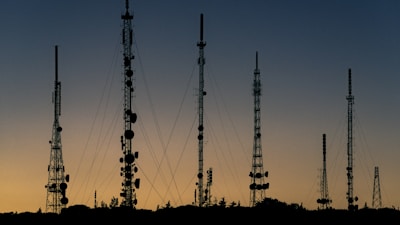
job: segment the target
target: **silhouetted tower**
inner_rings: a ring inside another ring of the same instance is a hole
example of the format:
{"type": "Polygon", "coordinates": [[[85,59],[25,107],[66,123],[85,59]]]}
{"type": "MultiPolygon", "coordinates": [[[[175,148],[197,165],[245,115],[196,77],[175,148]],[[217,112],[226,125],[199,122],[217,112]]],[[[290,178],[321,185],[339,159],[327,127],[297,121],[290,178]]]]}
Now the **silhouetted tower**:
{"type": "Polygon", "coordinates": [[[94,196],[94,208],[97,208],[97,193],[95,189],[94,196]]]}
{"type": "Polygon", "coordinates": [[[252,165],[252,169],[249,175],[251,177],[250,190],[250,207],[254,207],[258,203],[262,202],[265,197],[265,190],[269,188],[269,183],[265,183],[264,178],[268,176],[268,171],[264,173],[263,164],[262,150],[261,143],[261,132],[260,109],[261,83],[260,80],[260,71],[258,67],[258,52],[256,52],[256,67],[254,71],[253,93],[254,99],[254,140],[253,144],[252,165]]]}
{"type": "Polygon", "coordinates": [[[204,110],[203,103],[203,98],[206,93],[204,90],[204,66],[205,62],[204,53],[204,47],[206,46],[206,42],[203,41],[203,13],[200,16],[200,41],[196,44],[199,48],[199,56],[198,60],[199,70],[199,75],[198,110],[199,121],[198,130],[198,175],[197,173],[198,180],[197,184],[198,196],[198,204],[201,208],[205,202],[204,198],[203,183],[203,139],[204,135],[203,134],[204,130],[203,119],[203,114],[204,110]]]}
{"type": "Polygon", "coordinates": [[[135,189],[139,189],[140,179],[133,177],[138,170],[135,162],[138,157],[138,152],[132,152],[132,147],[134,135],[132,128],[137,119],[137,115],[132,111],[133,91],[134,91],[132,61],[134,57],[132,53],[133,38],[132,23],[133,16],[129,13],[129,1],[127,0],[125,2],[126,9],[125,13],[120,17],[123,21],[122,39],[123,51],[123,66],[124,88],[124,104],[123,102],[124,109],[123,113],[124,123],[124,133],[121,137],[121,146],[123,154],[119,161],[123,164],[120,175],[123,177],[122,187],[122,191],[119,195],[123,198],[120,206],[131,208],[135,208],[137,202],[135,189]]]}
{"type": "Polygon", "coordinates": [[[205,192],[205,200],[207,204],[207,206],[210,206],[211,204],[211,197],[212,197],[211,193],[211,189],[213,176],[213,172],[212,168],[209,168],[209,170],[207,170],[207,182],[205,192]]]}
{"type": "Polygon", "coordinates": [[[348,137],[347,148],[348,164],[346,169],[347,171],[347,177],[348,183],[347,181],[348,189],[346,195],[348,203],[348,210],[350,211],[357,210],[359,205],[355,205],[355,203],[358,199],[358,197],[353,197],[353,123],[352,125],[353,119],[353,111],[354,97],[352,94],[351,73],[351,69],[348,69],[348,94],[346,98],[348,102],[348,133],[347,131],[348,137]]]}
{"type": "Polygon", "coordinates": [[[319,199],[317,199],[317,204],[318,202],[321,206],[321,209],[326,209],[330,208],[331,199],[329,198],[328,189],[327,175],[326,168],[326,134],[323,134],[323,166],[320,184],[320,193],[321,195],[319,199]]]}
{"type": "Polygon", "coordinates": [[[54,112],[54,120],[52,132],[52,138],[49,142],[51,146],[50,158],[50,162],[48,166],[48,183],[44,186],[47,190],[46,207],[46,212],[58,213],[59,214],[63,208],[65,208],[68,202],[68,198],[66,196],[67,183],[65,183],[69,181],[69,175],[65,175],[65,171],[62,154],[62,150],[61,135],[62,128],[59,123],[59,118],[61,114],[61,82],[58,81],[58,47],[56,44],[55,49],[55,83],[53,96],[54,112]]]}
{"type": "Polygon", "coordinates": [[[375,167],[374,168],[374,184],[373,191],[372,204],[372,208],[376,208],[377,209],[382,207],[381,193],[380,188],[379,172],[379,168],[377,166],[375,167]]]}

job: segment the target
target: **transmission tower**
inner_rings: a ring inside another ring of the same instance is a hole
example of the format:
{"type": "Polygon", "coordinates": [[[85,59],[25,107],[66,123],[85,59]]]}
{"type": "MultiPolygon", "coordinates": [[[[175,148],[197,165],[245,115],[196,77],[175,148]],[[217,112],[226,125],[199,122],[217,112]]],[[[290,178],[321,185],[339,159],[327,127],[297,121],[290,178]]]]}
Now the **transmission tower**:
{"type": "Polygon", "coordinates": [[[94,196],[94,208],[97,208],[97,192],[95,189],[94,196]]]}
{"type": "Polygon", "coordinates": [[[206,93],[204,90],[204,66],[205,62],[204,53],[204,47],[206,46],[206,42],[203,39],[203,14],[200,15],[200,41],[196,44],[199,48],[199,56],[198,60],[199,70],[199,82],[198,105],[198,113],[199,117],[198,134],[198,172],[197,176],[199,181],[196,183],[198,192],[198,207],[202,207],[205,202],[204,198],[203,183],[203,134],[204,130],[203,119],[203,114],[204,110],[203,103],[203,98],[206,93]]]}
{"type": "Polygon", "coordinates": [[[50,158],[50,162],[48,166],[48,182],[45,186],[47,191],[46,206],[46,212],[58,213],[59,214],[63,208],[65,208],[68,202],[68,198],[66,196],[67,183],[65,183],[69,181],[69,175],[65,175],[65,171],[62,154],[62,150],[61,135],[62,128],[59,123],[59,118],[61,114],[61,82],[58,81],[58,47],[56,44],[55,49],[55,83],[53,96],[54,112],[54,120],[52,132],[52,138],[49,142],[51,146],[50,158]]]}
{"type": "Polygon", "coordinates": [[[207,170],[207,180],[205,192],[205,198],[206,204],[207,206],[211,206],[211,197],[212,197],[211,193],[211,189],[213,176],[213,172],[212,168],[209,168],[209,170],[207,170]]]}
{"type": "Polygon", "coordinates": [[[374,168],[374,184],[373,191],[372,204],[372,208],[376,208],[377,209],[382,207],[381,193],[380,188],[379,173],[379,169],[376,165],[374,168]]]}
{"type": "Polygon", "coordinates": [[[260,71],[258,67],[258,52],[256,52],[256,67],[254,71],[253,93],[254,99],[254,140],[253,144],[252,165],[252,169],[249,175],[251,177],[250,190],[250,207],[254,207],[258,203],[262,202],[265,197],[265,190],[269,188],[269,183],[265,183],[264,178],[268,176],[268,171],[264,173],[263,164],[262,150],[261,143],[261,132],[260,109],[261,83],[260,80],[260,71]]]}
{"type": "Polygon", "coordinates": [[[132,103],[134,87],[133,82],[134,81],[133,76],[132,64],[131,62],[134,58],[132,51],[133,38],[132,23],[133,15],[130,14],[129,9],[129,1],[125,0],[125,4],[126,12],[120,17],[123,21],[122,39],[123,51],[123,66],[124,88],[124,110],[123,114],[124,122],[124,133],[121,137],[121,146],[123,154],[119,161],[124,165],[121,168],[121,176],[123,177],[122,188],[120,195],[123,199],[120,206],[131,208],[135,208],[137,202],[135,189],[139,189],[140,179],[134,179],[134,176],[138,169],[135,162],[138,157],[138,152],[132,152],[132,144],[134,136],[134,133],[132,129],[132,124],[136,122],[137,116],[132,109],[132,103]]]}
{"type": "Polygon", "coordinates": [[[353,111],[354,97],[352,94],[351,73],[351,69],[348,69],[348,94],[346,98],[348,102],[348,133],[347,131],[348,137],[347,148],[348,164],[346,169],[347,171],[348,189],[346,195],[348,203],[348,209],[349,211],[353,211],[358,209],[358,205],[354,204],[358,199],[358,197],[353,197],[353,123],[352,125],[353,119],[353,111]]]}
{"type": "Polygon", "coordinates": [[[329,197],[328,190],[327,174],[326,169],[326,134],[323,134],[323,167],[321,179],[320,184],[320,191],[321,197],[316,201],[321,205],[321,209],[326,209],[330,208],[330,205],[332,201],[329,197]]]}

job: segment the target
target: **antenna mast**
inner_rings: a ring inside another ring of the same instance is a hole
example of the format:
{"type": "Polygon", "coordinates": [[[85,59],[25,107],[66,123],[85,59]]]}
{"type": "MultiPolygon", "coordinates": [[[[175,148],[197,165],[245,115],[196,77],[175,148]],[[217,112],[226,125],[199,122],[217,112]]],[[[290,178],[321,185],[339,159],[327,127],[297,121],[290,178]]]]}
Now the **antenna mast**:
{"type": "Polygon", "coordinates": [[[347,149],[348,161],[348,165],[346,169],[347,171],[348,189],[346,195],[347,193],[348,209],[349,211],[353,211],[358,209],[358,205],[355,205],[354,202],[358,200],[358,197],[353,197],[353,126],[352,122],[353,118],[353,110],[352,112],[354,101],[354,97],[352,94],[351,73],[351,69],[348,69],[348,94],[346,98],[348,102],[348,136],[347,149]]]}
{"type": "Polygon", "coordinates": [[[258,67],[258,52],[256,52],[256,67],[254,71],[253,93],[254,99],[254,137],[253,148],[252,165],[252,169],[249,175],[251,177],[250,192],[250,207],[254,207],[258,203],[262,202],[265,197],[265,190],[269,188],[269,183],[264,183],[264,177],[268,177],[268,172],[264,173],[261,142],[261,132],[260,109],[261,83],[260,80],[260,71],[258,67]]]}
{"type": "Polygon", "coordinates": [[[120,162],[123,164],[120,175],[123,177],[122,188],[120,195],[123,199],[120,206],[131,208],[135,208],[137,202],[135,189],[139,189],[140,179],[136,178],[133,182],[134,175],[138,170],[135,161],[138,157],[138,152],[132,153],[132,143],[134,135],[132,128],[132,124],[136,122],[137,116],[132,110],[132,101],[134,88],[133,87],[133,72],[131,62],[134,58],[132,51],[133,36],[132,23],[133,16],[129,12],[129,0],[125,0],[126,9],[125,14],[121,15],[121,19],[123,20],[122,41],[123,47],[124,94],[124,110],[123,114],[124,122],[124,133],[121,137],[121,148],[124,156],[120,158],[120,162]]]}
{"type": "Polygon", "coordinates": [[[374,168],[374,182],[373,193],[372,204],[372,208],[378,209],[382,207],[381,191],[380,189],[379,168],[380,167],[376,166],[374,168]]]}
{"type": "Polygon", "coordinates": [[[322,176],[321,180],[320,187],[321,198],[317,199],[317,203],[321,204],[322,208],[322,209],[326,209],[330,208],[330,203],[333,201],[329,198],[328,189],[327,177],[326,168],[326,134],[323,134],[323,165],[322,176]]]}
{"type": "Polygon", "coordinates": [[[48,166],[48,183],[44,186],[47,190],[46,208],[46,212],[58,213],[59,214],[63,208],[65,208],[68,201],[66,194],[67,183],[69,180],[69,175],[64,175],[65,170],[63,162],[62,152],[61,135],[62,128],[59,123],[59,118],[61,114],[61,82],[58,81],[58,47],[56,44],[55,49],[55,83],[53,96],[54,110],[54,120],[52,132],[52,138],[49,142],[51,146],[50,158],[50,162],[48,166]]]}
{"type": "Polygon", "coordinates": [[[198,175],[197,173],[198,180],[197,184],[198,190],[198,204],[201,208],[205,202],[204,200],[203,181],[203,134],[204,130],[203,121],[203,114],[204,110],[203,105],[203,98],[206,93],[204,90],[204,66],[205,62],[204,53],[204,47],[206,46],[206,42],[203,41],[203,13],[200,16],[200,41],[196,44],[199,48],[199,56],[198,60],[199,70],[199,83],[198,106],[199,121],[198,130],[199,131],[198,138],[198,152],[199,156],[198,160],[198,175]]]}

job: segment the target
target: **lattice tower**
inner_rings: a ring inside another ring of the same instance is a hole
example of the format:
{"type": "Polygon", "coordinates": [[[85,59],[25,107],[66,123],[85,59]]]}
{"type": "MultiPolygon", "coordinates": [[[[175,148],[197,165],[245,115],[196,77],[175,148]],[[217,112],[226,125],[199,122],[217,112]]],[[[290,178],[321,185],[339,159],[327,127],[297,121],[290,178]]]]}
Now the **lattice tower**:
{"type": "Polygon", "coordinates": [[[211,192],[211,188],[213,181],[213,169],[211,168],[210,167],[207,171],[207,180],[205,192],[205,201],[207,206],[211,206],[211,199],[212,197],[211,192]]]}
{"type": "Polygon", "coordinates": [[[123,164],[120,175],[123,177],[122,188],[120,195],[123,199],[121,203],[121,207],[135,208],[137,203],[136,192],[135,190],[139,188],[140,180],[139,178],[134,178],[134,176],[138,171],[136,164],[136,160],[138,157],[138,152],[132,152],[132,148],[134,135],[133,126],[137,119],[137,114],[133,111],[132,106],[134,87],[134,79],[133,77],[134,73],[132,67],[132,60],[135,58],[132,52],[133,38],[132,22],[133,16],[129,11],[129,1],[125,0],[125,14],[121,15],[121,19],[123,20],[122,41],[123,49],[123,61],[124,93],[124,104],[123,102],[124,110],[123,114],[124,122],[124,132],[121,138],[121,146],[123,154],[119,161],[123,164]]]}
{"type": "Polygon", "coordinates": [[[203,39],[203,13],[200,16],[200,41],[196,43],[199,48],[199,56],[198,60],[199,70],[199,79],[198,102],[198,116],[199,121],[198,130],[198,172],[197,176],[198,180],[196,184],[197,186],[198,194],[197,192],[198,197],[198,201],[197,203],[199,207],[202,207],[205,202],[205,194],[203,188],[203,148],[204,130],[203,119],[204,105],[203,98],[206,93],[204,90],[204,66],[205,62],[204,53],[204,47],[206,46],[206,42],[203,39]]]}
{"type": "Polygon", "coordinates": [[[374,184],[373,191],[372,204],[372,208],[376,208],[377,209],[382,207],[382,203],[381,194],[380,186],[379,171],[379,167],[375,166],[377,167],[374,167],[374,184]]]}
{"type": "Polygon", "coordinates": [[[58,47],[56,44],[55,49],[55,83],[53,96],[54,112],[54,120],[52,132],[52,138],[49,142],[51,146],[50,157],[50,162],[48,166],[48,182],[45,186],[47,191],[46,204],[46,212],[50,212],[59,214],[63,208],[65,208],[68,203],[68,199],[66,196],[67,183],[69,180],[69,175],[65,175],[65,170],[63,161],[62,150],[61,134],[62,128],[59,122],[59,118],[61,114],[61,83],[58,79],[58,47]]]}
{"type": "Polygon", "coordinates": [[[268,177],[268,172],[264,173],[261,139],[260,100],[261,92],[260,71],[258,67],[258,52],[256,52],[256,67],[254,71],[253,91],[254,101],[254,139],[253,144],[252,163],[252,167],[251,171],[249,175],[251,179],[249,187],[250,187],[250,207],[254,207],[258,203],[262,202],[265,197],[265,190],[269,188],[269,183],[265,183],[265,178],[268,177]]]}
{"type": "Polygon", "coordinates": [[[321,195],[319,199],[317,199],[317,204],[318,202],[321,206],[321,209],[326,209],[330,208],[330,205],[332,201],[329,197],[328,188],[327,176],[326,165],[326,134],[323,134],[323,166],[320,184],[320,193],[321,195]]]}
{"type": "Polygon", "coordinates": [[[348,102],[348,128],[347,135],[348,133],[347,140],[348,140],[347,144],[347,148],[348,164],[346,169],[347,171],[347,185],[348,187],[346,195],[348,203],[348,209],[349,211],[353,211],[358,209],[358,205],[354,204],[358,199],[358,197],[354,197],[353,192],[353,137],[353,113],[354,97],[352,94],[351,71],[351,69],[348,69],[348,94],[346,98],[348,102]]]}

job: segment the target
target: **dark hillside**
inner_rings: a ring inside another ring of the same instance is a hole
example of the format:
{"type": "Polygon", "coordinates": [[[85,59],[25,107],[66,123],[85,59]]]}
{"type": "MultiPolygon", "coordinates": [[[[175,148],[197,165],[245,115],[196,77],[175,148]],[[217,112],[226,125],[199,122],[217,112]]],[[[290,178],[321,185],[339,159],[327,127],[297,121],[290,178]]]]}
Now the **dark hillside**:
{"type": "Polygon", "coordinates": [[[93,209],[83,205],[79,205],[71,206],[63,210],[60,215],[49,213],[31,213],[27,212],[23,213],[6,213],[0,214],[0,224],[26,225],[27,224],[38,224],[42,225],[67,224],[75,225],[80,224],[102,224],[107,223],[114,224],[125,223],[127,222],[138,225],[153,224],[172,224],[176,225],[183,224],[213,223],[224,224],[286,224],[330,225],[345,224],[400,224],[400,211],[393,209],[386,208],[378,209],[370,209],[366,208],[351,212],[346,210],[307,210],[297,205],[280,204],[270,204],[260,205],[254,208],[237,206],[235,207],[224,207],[220,206],[200,207],[188,205],[184,206],[163,208],[155,211],[135,209],[128,209],[119,207],[115,208],[97,208],[93,209]]]}

